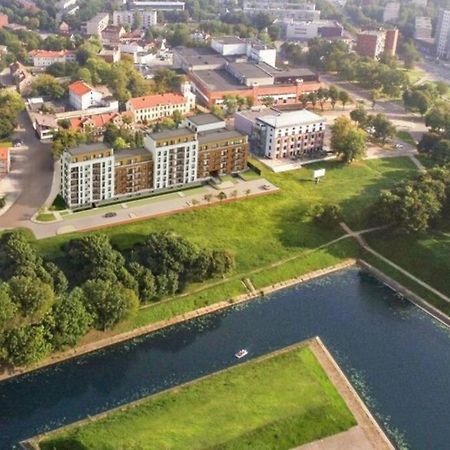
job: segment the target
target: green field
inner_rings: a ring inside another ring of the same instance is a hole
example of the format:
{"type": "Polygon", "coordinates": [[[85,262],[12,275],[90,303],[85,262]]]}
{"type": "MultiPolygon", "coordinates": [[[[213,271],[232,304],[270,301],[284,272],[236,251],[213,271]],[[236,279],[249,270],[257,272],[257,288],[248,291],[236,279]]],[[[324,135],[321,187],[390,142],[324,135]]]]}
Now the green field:
{"type": "Polygon", "coordinates": [[[397,132],[397,137],[404,142],[411,145],[415,147],[416,146],[416,142],[410,133],[406,131],[401,130],[397,132]]]}
{"type": "Polygon", "coordinates": [[[41,212],[43,213],[39,213],[36,217],[36,220],[42,222],[47,222],[55,220],[55,217],[53,213],[49,212],[45,213],[46,212],[41,212]]]}
{"type": "Polygon", "coordinates": [[[186,386],[150,397],[141,403],[124,411],[114,412],[102,419],[49,437],[40,444],[42,450],[121,449],[231,449],[287,449],[346,430],[357,423],[311,351],[307,348],[298,348],[288,352],[233,368],[186,386]]]}

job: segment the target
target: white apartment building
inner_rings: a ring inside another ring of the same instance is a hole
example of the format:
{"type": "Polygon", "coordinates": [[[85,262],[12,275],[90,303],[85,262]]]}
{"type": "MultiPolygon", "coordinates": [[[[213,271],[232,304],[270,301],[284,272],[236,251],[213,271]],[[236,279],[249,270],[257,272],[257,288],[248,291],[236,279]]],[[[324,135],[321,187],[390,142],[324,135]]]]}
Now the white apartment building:
{"type": "Polygon", "coordinates": [[[103,93],[97,91],[93,88],[83,81],[79,80],[69,85],[69,102],[71,106],[77,110],[85,110],[95,106],[102,106],[103,93]]]}
{"type": "Polygon", "coordinates": [[[266,157],[272,159],[290,158],[291,159],[317,152],[322,150],[326,123],[325,118],[306,110],[299,110],[288,112],[274,112],[273,114],[256,117],[255,126],[255,136],[258,142],[260,152],[266,157]]]}
{"type": "Polygon", "coordinates": [[[58,51],[38,50],[34,50],[29,52],[29,56],[33,63],[33,66],[38,67],[47,67],[55,63],[61,63],[74,62],[76,59],[75,52],[67,50],[58,51]]]}
{"type": "Polygon", "coordinates": [[[436,56],[440,58],[450,58],[450,10],[445,10],[441,9],[439,12],[438,19],[435,36],[436,56]]]}
{"type": "Polygon", "coordinates": [[[310,21],[320,19],[320,11],[315,9],[316,7],[315,3],[302,2],[298,2],[287,0],[244,0],[243,5],[243,9],[244,13],[250,15],[261,14],[267,14],[276,19],[281,20],[310,21]]]}
{"type": "Polygon", "coordinates": [[[161,0],[160,1],[156,0],[133,0],[129,2],[129,7],[134,10],[138,9],[141,10],[169,11],[183,11],[185,8],[185,2],[181,1],[161,0]]]}
{"type": "Polygon", "coordinates": [[[432,25],[431,18],[429,17],[419,16],[415,18],[415,29],[414,38],[417,39],[421,40],[425,39],[431,39],[432,35],[432,25]]]}
{"type": "Polygon", "coordinates": [[[177,186],[193,182],[197,180],[198,149],[198,143],[197,136],[195,132],[186,127],[176,129],[163,131],[149,134],[144,137],[144,147],[151,152],[154,164],[153,169],[153,185],[155,189],[160,189],[177,186]]]}
{"type": "Polygon", "coordinates": [[[387,3],[384,9],[383,16],[383,22],[388,22],[395,21],[399,18],[400,8],[400,3],[396,2],[390,2],[388,3],[387,3]]]}
{"type": "Polygon", "coordinates": [[[88,21],[86,23],[86,34],[90,36],[95,35],[101,37],[101,32],[108,26],[109,22],[109,14],[105,12],[98,14],[88,21]]]}
{"type": "Polygon", "coordinates": [[[61,159],[61,194],[69,208],[76,208],[85,205],[91,205],[103,200],[114,198],[114,158],[113,149],[109,148],[104,143],[96,143],[65,150],[61,159]]]}
{"type": "Polygon", "coordinates": [[[195,95],[191,91],[191,86],[188,81],[181,86],[182,93],[171,93],[150,95],[146,96],[133,98],[128,101],[125,108],[132,113],[134,122],[154,121],[162,118],[171,116],[175,111],[179,111],[183,115],[185,115],[195,108],[195,95]]]}
{"type": "Polygon", "coordinates": [[[134,24],[137,16],[140,21],[142,28],[147,29],[157,25],[157,11],[153,10],[138,10],[134,11],[126,10],[121,11],[113,11],[113,25],[128,25],[132,28],[134,24]]]}

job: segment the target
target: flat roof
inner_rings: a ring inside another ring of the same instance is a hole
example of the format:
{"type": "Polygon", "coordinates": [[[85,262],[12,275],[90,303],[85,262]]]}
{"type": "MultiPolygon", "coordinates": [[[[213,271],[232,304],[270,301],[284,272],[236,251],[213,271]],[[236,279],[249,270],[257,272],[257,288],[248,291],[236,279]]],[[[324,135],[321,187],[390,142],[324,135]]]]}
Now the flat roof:
{"type": "Polygon", "coordinates": [[[236,130],[230,130],[223,128],[225,129],[215,130],[204,132],[198,133],[198,140],[200,145],[221,140],[235,138],[241,138],[246,136],[246,135],[236,130]]]}
{"type": "Polygon", "coordinates": [[[268,78],[273,76],[266,71],[261,68],[258,64],[247,62],[241,63],[234,62],[228,64],[234,71],[239,73],[246,78],[268,78]]]}
{"type": "Polygon", "coordinates": [[[310,76],[317,76],[317,73],[307,68],[299,67],[301,68],[293,68],[286,70],[273,67],[266,63],[260,62],[258,65],[260,68],[275,77],[292,77],[297,76],[295,77],[310,76]]]}
{"type": "Polygon", "coordinates": [[[276,128],[281,127],[294,126],[300,124],[309,124],[326,121],[325,118],[317,114],[311,112],[305,109],[300,110],[285,112],[276,113],[271,115],[266,115],[262,117],[257,117],[258,120],[271,126],[276,128]]]}
{"type": "Polygon", "coordinates": [[[80,146],[68,149],[66,150],[73,156],[75,156],[81,154],[94,152],[98,151],[102,151],[111,150],[111,147],[110,147],[103,143],[95,143],[91,144],[87,144],[81,145],[80,146]]]}
{"type": "Polygon", "coordinates": [[[224,122],[224,119],[222,119],[215,115],[211,113],[206,113],[202,114],[199,114],[195,116],[189,117],[188,118],[189,121],[197,125],[203,125],[220,122],[224,122]]]}
{"type": "Polygon", "coordinates": [[[158,132],[149,133],[148,135],[152,140],[156,141],[158,140],[171,138],[178,137],[196,134],[188,128],[186,127],[180,127],[180,128],[168,130],[165,130],[158,132]]]}
{"type": "Polygon", "coordinates": [[[147,149],[143,148],[129,148],[131,149],[127,149],[117,150],[115,153],[115,158],[118,159],[136,156],[151,156],[151,154],[147,149]]]}
{"type": "Polygon", "coordinates": [[[220,42],[226,45],[239,44],[245,43],[245,40],[242,39],[236,36],[223,36],[221,37],[213,38],[214,41],[220,42]]]}
{"type": "Polygon", "coordinates": [[[245,85],[241,84],[230,74],[226,70],[222,69],[216,70],[209,70],[195,71],[193,75],[197,77],[212,91],[219,91],[242,90],[249,89],[249,87],[245,85]]]}
{"type": "Polygon", "coordinates": [[[201,47],[199,48],[191,48],[179,46],[174,48],[174,49],[189,65],[194,66],[208,65],[215,64],[220,65],[225,63],[226,59],[221,55],[216,52],[210,48],[201,47]]]}

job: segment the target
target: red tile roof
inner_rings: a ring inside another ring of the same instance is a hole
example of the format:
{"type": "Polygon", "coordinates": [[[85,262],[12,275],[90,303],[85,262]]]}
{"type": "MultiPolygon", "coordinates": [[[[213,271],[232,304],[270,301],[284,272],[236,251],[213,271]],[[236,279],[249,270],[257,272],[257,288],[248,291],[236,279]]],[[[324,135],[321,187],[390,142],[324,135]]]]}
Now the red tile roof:
{"type": "Polygon", "coordinates": [[[121,114],[117,113],[113,113],[99,114],[88,116],[70,119],[71,128],[78,129],[82,128],[86,122],[91,122],[95,128],[100,128],[104,126],[117,117],[123,117],[127,116],[131,117],[130,113],[125,112],[121,114]]]}
{"type": "Polygon", "coordinates": [[[39,49],[28,52],[31,57],[52,58],[54,58],[63,57],[68,55],[73,54],[73,51],[67,50],[56,51],[46,50],[42,50],[39,49]]]}
{"type": "Polygon", "coordinates": [[[160,105],[177,104],[182,104],[186,102],[186,100],[181,94],[169,93],[164,94],[159,94],[133,98],[129,100],[129,104],[136,110],[147,108],[149,108],[160,105]]]}
{"type": "Polygon", "coordinates": [[[74,94],[78,96],[82,96],[92,91],[94,89],[93,88],[83,81],[79,80],[69,85],[69,91],[74,93],[74,94]]]}

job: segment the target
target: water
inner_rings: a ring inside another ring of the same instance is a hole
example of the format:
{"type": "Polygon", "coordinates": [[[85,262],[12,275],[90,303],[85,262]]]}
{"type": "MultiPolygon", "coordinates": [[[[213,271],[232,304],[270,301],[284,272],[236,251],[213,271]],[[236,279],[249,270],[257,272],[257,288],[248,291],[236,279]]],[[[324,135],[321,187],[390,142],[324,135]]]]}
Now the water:
{"type": "Polygon", "coordinates": [[[0,384],[0,449],[7,449],[22,439],[156,392],[203,375],[239,363],[233,356],[238,349],[247,348],[252,358],[317,335],[322,339],[380,422],[400,448],[446,450],[450,445],[450,330],[407,301],[397,298],[393,292],[367,275],[361,275],[357,269],[349,269],[320,278],[231,309],[180,325],[64,363],[5,381],[0,384]]]}

